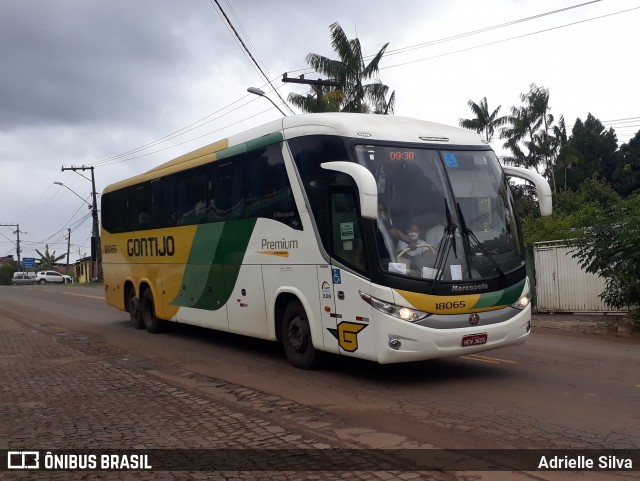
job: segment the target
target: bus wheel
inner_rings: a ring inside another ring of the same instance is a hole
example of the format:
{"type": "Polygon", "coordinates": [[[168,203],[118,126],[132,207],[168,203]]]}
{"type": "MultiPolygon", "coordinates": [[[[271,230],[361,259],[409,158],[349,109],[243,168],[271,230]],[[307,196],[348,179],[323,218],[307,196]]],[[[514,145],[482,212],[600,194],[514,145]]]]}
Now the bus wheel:
{"type": "Polygon", "coordinates": [[[144,292],[140,305],[140,311],[142,320],[148,332],[153,333],[157,333],[162,331],[163,324],[162,320],[158,319],[155,313],[155,308],[153,296],[150,288],[147,288],[144,292]]]}
{"type": "Polygon", "coordinates": [[[135,289],[131,288],[128,295],[127,302],[127,309],[129,312],[132,325],[135,329],[141,329],[145,327],[145,324],[142,318],[140,307],[140,303],[139,299],[135,296],[135,289]]]}
{"type": "Polygon", "coordinates": [[[319,362],[319,353],[313,346],[310,328],[306,313],[300,301],[296,300],[289,303],[284,312],[281,337],[287,357],[290,362],[294,367],[302,369],[311,369],[317,366],[319,362]]]}

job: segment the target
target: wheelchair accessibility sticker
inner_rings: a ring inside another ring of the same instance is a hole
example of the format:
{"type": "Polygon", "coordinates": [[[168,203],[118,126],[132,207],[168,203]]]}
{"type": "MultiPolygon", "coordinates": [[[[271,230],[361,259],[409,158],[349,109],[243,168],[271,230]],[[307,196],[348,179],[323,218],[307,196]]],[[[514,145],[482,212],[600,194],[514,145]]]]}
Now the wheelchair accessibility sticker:
{"type": "Polygon", "coordinates": [[[456,154],[455,153],[445,152],[443,154],[445,162],[448,167],[454,168],[458,167],[458,163],[456,154]]]}
{"type": "Polygon", "coordinates": [[[341,284],[341,273],[340,269],[336,268],[333,268],[332,271],[332,279],[334,284],[341,284]]]}

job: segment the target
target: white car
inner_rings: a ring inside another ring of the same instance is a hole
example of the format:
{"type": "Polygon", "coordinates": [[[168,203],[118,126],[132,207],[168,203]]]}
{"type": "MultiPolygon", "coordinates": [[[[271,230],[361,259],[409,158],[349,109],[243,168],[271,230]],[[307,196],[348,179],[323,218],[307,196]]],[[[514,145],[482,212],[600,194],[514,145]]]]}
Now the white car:
{"type": "Polygon", "coordinates": [[[68,283],[72,283],[74,279],[70,276],[61,274],[55,271],[41,271],[36,274],[35,282],[40,284],[53,283],[62,283],[60,284],[68,283]]]}

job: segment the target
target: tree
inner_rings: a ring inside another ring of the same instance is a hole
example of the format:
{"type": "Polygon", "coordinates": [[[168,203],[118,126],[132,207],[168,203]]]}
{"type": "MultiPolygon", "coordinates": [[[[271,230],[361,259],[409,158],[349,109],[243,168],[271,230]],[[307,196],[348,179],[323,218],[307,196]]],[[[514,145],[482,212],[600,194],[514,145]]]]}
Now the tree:
{"type": "Polygon", "coordinates": [[[612,176],[612,180],[615,190],[625,197],[640,191],[640,132],[639,130],[629,142],[622,145],[617,153],[617,164],[612,176]]]}
{"type": "Polygon", "coordinates": [[[13,274],[15,272],[15,268],[9,264],[0,265],[0,285],[10,285],[13,274]]]}
{"type": "Polygon", "coordinates": [[[531,84],[529,92],[520,94],[520,98],[523,104],[521,107],[511,107],[511,113],[507,118],[508,126],[502,130],[501,137],[506,140],[503,147],[511,152],[511,156],[505,157],[505,162],[534,169],[540,174],[540,167],[544,167],[542,173],[550,180],[554,193],[556,190],[556,186],[553,166],[557,153],[556,148],[559,143],[552,135],[554,116],[550,114],[549,99],[549,90],[543,87],[539,87],[535,84],[531,84]]]}
{"type": "Polygon", "coordinates": [[[580,153],[582,160],[579,164],[579,168],[567,169],[565,182],[568,189],[576,190],[589,178],[602,178],[610,183],[612,179],[612,175],[616,167],[616,151],[618,147],[616,134],[613,129],[606,130],[601,122],[589,113],[586,120],[577,119],[572,130],[572,135],[567,144],[571,149],[580,153]]]}
{"type": "Polygon", "coordinates": [[[583,268],[588,272],[597,274],[605,278],[605,290],[600,296],[608,305],[621,309],[626,308],[637,311],[640,307],[640,195],[636,195],[629,199],[608,209],[603,209],[598,216],[593,216],[593,227],[586,229],[576,243],[576,257],[583,268]]]}
{"type": "Polygon", "coordinates": [[[498,117],[498,113],[501,107],[500,105],[492,112],[490,114],[487,99],[485,96],[478,104],[470,100],[467,103],[469,107],[475,116],[473,119],[459,119],[459,125],[464,128],[475,131],[480,134],[484,134],[486,141],[490,142],[494,134],[496,128],[504,125],[507,121],[507,116],[498,117]]]}
{"type": "MultiPolygon", "coordinates": [[[[574,238],[585,229],[589,229],[600,216],[602,212],[616,208],[622,201],[621,197],[614,191],[611,185],[602,180],[589,179],[576,191],[560,191],[554,195],[554,212],[552,216],[546,217],[541,217],[538,209],[531,205],[532,195],[527,192],[524,196],[518,190],[514,191],[514,199],[516,203],[516,208],[521,215],[523,230],[526,243],[574,238]]],[[[528,186],[520,186],[520,190],[528,188],[528,186]]]]}
{"type": "Polygon", "coordinates": [[[336,111],[364,113],[393,114],[395,102],[395,92],[389,93],[389,87],[383,84],[379,79],[365,84],[379,73],[379,64],[389,43],[384,44],[374,57],[366,64],[363,56],[359,39],[348,39],[340,25],[336,22],[330,26],[332,48],[337,54],[339,59],[335,60],[313,53],[308,54],[305,60],[316,71],[339,83],[342,87],[336,88],[329,88],[325,87],[305,95],[289,94],[288,100],[305,112],[317,112],[317,94],[322,96],[321,107],[322,111],[336,111]]]}
{"type": "Polygon", "coordinates": [[[51,268],[55,265],[55,263],[64,258],[67,254],[64,254],[57,256],[54,250],[53,253],[49,253],[48,245],[46,245],[45,252],[43,255],[39,250],[35,249],[40,258],[38,262],[40,268],[46,269],[51,268]]]}
{"type": "Polygon", "coordinates": [[[556,154],[554,165],[555,177],[557,179],[559,175],[562,180],[564,190],[567,191],[567,173],[568,169],[576,167],[584,162],[584,156],[577,150],[569,145],[564,117],[562,115],[557,125],[553,127],[553,132],[554,150],[556,154]]]}

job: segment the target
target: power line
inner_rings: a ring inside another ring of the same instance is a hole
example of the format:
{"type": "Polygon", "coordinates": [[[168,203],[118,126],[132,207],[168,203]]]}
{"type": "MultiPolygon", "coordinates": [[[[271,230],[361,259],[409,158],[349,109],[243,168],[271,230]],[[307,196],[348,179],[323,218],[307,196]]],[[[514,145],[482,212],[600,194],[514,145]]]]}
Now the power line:
{"type": "MultiPolygon", "coordinates": [[[[158,139],[120,154],[98,161],[90,165],[96,166],[102,163],[111,161],[147,149],[183,134],[187,133],[233,112],[237,110],[236,109],[204,122],[203,121],[225,110],[248,96],[246,95],[208,115],[184,127],[174,131],[158,139]]],[[[244,104],[238,108],[242,107],[248,104],[244,104]]]]}
{"type": "Polygon", "coordinates": [[[285,104],[292,114],[296,114],[280,95],[275,88],[269,78],[265,73],[251,52],[246,45],[234,26],[217,0],[210,0],[210,2],[215,2],[215,3],[223,16],[225,20],[237,38],[243,48],[257,68],[265,80],[266,80],[276,93],[282,102],[285,104]]]}
{"type": "MultiPolygon", "coordinates": [[[[594,0],[584,3],[578,4],[564,8],[546,12],[523,18],[487,27],[429,41],[422,43],[385,51],[384,57],[400,54],[410,51],[471,36],[502,28],[552,15],[573,9],[578,8],[602,1],[603,0],[594,0]]],[[[286,73],[296,73],[300,72],[309,73],[315,71],[311,68],[307,67],[301,69],[289,71],[286,73]]],[[[364,59],[374,58],[375,54],[364,56],[364,59]]]]}
{"type": "MultiPolygon", "coordinates": [[[[94,166],[110,165],[118,162],[113,161],[129,155],[134,154],[153,147],[197,129],[205,125],[220,119],[258,100],[254,98],[229,111],[225,112],[223,111],[252,95],[247,94],[238,99],[210,114],[196,121],[191,123],[184,127],[153,141],[125,152],[88,164],[94,166]],[[210,118],[220,112],[224,112],[216,117],[210,118]]],[[[149,154],[146,154],[132,158],[138,158],[149,154]]],[[[162,149],[157,152],[168,149],[162,149]]],[[[224,128],[235,124],[228,125],[224,128]]],[[[268,111],[266,110],[260,113],[268,111]]]]}
{"type": "MultiPolygon", "coordinates": [[[[109,165],[135,159],[163,151],[198,139],[242,122],[236,122],[193,139],[165,148],[137,156],[124,159],[122,157],[145,150],[166,141],[187,133],[228,114],[228,112],[203,123],[202,121],[226,109],[247,97],[247,95],[233,102],[211,114],[203,118],[154,141],[126,152],[89,164],[94,166],[109,165]]],[[[596,0],[561,9],[552,11],[473,31],[460,34],[450,37],[412,46],[396,50],[407,50],[451,40],[522,22],[595,3],[602,0],[596,0]]],[[[563,25],[539,31],[468,48],[435,56],[381,68],[386,69],[457,53],[512,40],[581,23],[633,10],[640,7],[630,9],[563,25]]],[[[272,89],[284,103],[291,110],[287,103],[281,97],[276,87],[272,89]]],[[[234,112],[252,102],[248,102],[230,111],[234,112]]],[[[288,72],[313,71],[308,69],[293,70],[288,72]]],[[[273,78],[267,82],[273,87],[273,78]]],[[[244,120],[257,116],[254,115],[244,120]]],[[[243,49],[247,50],[245,44],[243,49]]]]}
{"type": "Polygon", "coordinates": [[[533,32],[479,45],[474,46],[454,51],[436,55],[429,57],[418,59],[380,68],[380,70],[383,70],[397,67],[424,61],[473,50],[484,47],[498,44],[534,35],[584,23],[628,12],[639,9],[640,7],[634,7],[628,9],[587,19],[574,22],[533,32]]]}
{"type": "MultiPolygon", "coordinates": [[[[397,49],[385,52],[385,56],[395,55],[414,50],[467,37],[506,27],[552,15],[573,9],[585,6],[602,1],[603,0],[595,0],[579,4],[556,10],[546,12],[496,25],[475,30],[423,43],[397,49]]],[[[372,57],[374,56],[372,55],[364,58],[372,57]]]]}
{"type": "Polygon", "coordinates": [[[251,119],[267,112],[271,110],[271,107],[268,108],[255,114],[248,117],[206,133],[194,138],[175,144],[154,151],[128,158],[116,160],[109,162],[102,163],[101,166],[111,165],[136,159],[164,151],[189,143],[225,129],[239,124],[247,121],[251,119]]]}
{"type": "Polygon", "coordinates": [[[608,124],[620,122],[633,121],[640,120],[640,117],[629,117],[629,118],[610,120],[601,121],[604,123],[610,123],[608,124]]]}

